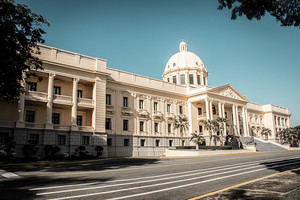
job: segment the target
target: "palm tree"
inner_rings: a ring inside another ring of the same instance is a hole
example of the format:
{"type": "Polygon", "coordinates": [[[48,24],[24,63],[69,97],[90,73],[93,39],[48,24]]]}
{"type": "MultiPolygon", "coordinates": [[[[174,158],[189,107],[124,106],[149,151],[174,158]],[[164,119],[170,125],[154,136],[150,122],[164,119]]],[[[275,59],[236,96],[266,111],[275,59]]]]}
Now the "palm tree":
{"type": "Polygon", "coordinates": [[[271,135],[271,130],[267,128],[262,128],[261,132],[260,133],[263,137],[264,135],[267,140],[268,138],[268,136],[271,135]]]}
{"type": "Polygon", "coordinates": [[[206,140],[205,139],[202,135],[198,134],[197,135],[197,131],[194,133],[192,133],[191,138],[190,140],[194,142],[198,147],[198,150],[201,145],[205,145],[206,140]]]}
{"type": "Polygon", "coordinates": [[[209,145],[211,145],[211,141],[214,136],[215,138],[216,133],[219,129],[219,123],[215,120],[208,120],[204,121],[204,123],[205,127],[209,133],[209,145]]]}
{"type": "MultiPolygon", "coordinates": [[[[180,130],[181,138],[181,142],[183,138],[183,131],[184,133],[187,129],[188,130],[189,125],[188,120],[185,116],[178,115],[175,119],[174,122],[174,127],[175,129],[179,129],[180,130]]],[[[183,142],[182,145],[183,147],[183,142]]]]}
{"type": "MultiPolygon", "coordinates": [[[[215,120],[218,122],[218,130],[220,134],[222,143],[223,141],[224,131],[223,133],[225,126],[226,128],[229,127],[228,120],[225,118],[219,117],[215,120]]],[[[220,140],[220,137],[219,138],[220,140]]]]}

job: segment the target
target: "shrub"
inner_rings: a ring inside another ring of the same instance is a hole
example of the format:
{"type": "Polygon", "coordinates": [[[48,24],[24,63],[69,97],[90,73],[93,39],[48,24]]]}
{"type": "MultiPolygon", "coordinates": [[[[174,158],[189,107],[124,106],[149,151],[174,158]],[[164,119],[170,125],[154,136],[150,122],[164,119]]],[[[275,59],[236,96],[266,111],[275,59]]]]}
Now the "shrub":
{"type": "Polygon", "coordinates": [[[95,146],[95,150],[98,157],[102,156],[103,151],[103,147],[101,146],[95,146]]]}
{"type": "Polygon", "coordinates": [[[212,150],[232,150],[233,149],[232,146],[199,146],[199,149],[212,150]]]}
{"type": "Polygon", "coordinates": [[[62,157],[64,156],[58,152],[60,152],[60,147],[57,146],[47,145],[44,148],[44,154],[46,159],[58,159],[62,157]]]}
{"type": "Polygon", "coordinates": [[[196,147],[194,146],[177,146],[176,149],[196,149],[196,147]]]}
{"type": "Polygon", "coordinates": [[[24,144],[22,151],[23,149],[23,152],[24,158],[29,159],[36,159],[36,155],[39,149],[40,148],[35,145],[30,144],[26,144],[25,146],[24,144]]]}

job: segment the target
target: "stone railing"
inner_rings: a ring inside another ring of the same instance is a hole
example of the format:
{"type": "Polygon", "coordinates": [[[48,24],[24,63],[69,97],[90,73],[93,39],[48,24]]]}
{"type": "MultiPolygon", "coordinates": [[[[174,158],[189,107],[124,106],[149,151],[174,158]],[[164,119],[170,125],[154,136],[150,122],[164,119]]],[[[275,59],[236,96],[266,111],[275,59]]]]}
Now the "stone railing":
{"type": "Polygon", "coordinates": [[[133,113],[132,109],[127,107],[122,107],[121,110],[121,114],[126,115],[132,115],[133,113]]]}
{"type": "Polygon", "coordinates": [[[69,125],[53,125],[53,129],[56,130],[69,131],[71,128],[71,126],[69,125]]]}
{"type": "Polygon", "coordinates": [[[93,107],[94,105],[94,100],[93,99],[83,98],[78,98],[78,104],[79,106],[88,107],[93,107]]]}
{"type": "Polygon", "coordinates": [[[147,117],[149,114],[146,110],[142,109],[139,109],[138,112],[139,115],[143,117],[147,117]]]}
{"type": "Polygon", "coordinates": [[[26,100],[37,101],[43,102],[47,102],[47,98],[48,94],[44,92],[30,91],[26,91],[25,94],[26,95],[25,98],[26,100]]]}
{"type": "Polygon", "coordinates": [[[45,128],[45,124],[43,123],[34,123],[26,122],[25,125],[26,128],[40,129],[44,129],[45,128]]]}
{"type": "Polygon", "coordinates": [[[59,63],[66,65],[74,66],[78,68],[81,68],[85,70],[106,72],[106,60],[92,57],[75,53],[68,51],[51,47],[44,45],[39,44],[39,46],[41,54],[35,55],[38,57],[43,61],[45,61],[59,63]]]}
{"type": "Polygon", "coordinates": [[[59,95],[54,95],[54,97],[53,102],[56,103],[63,104],[72,105],[72,98],[71,96],[59,95]]]}
{"type": "Polygon", "coordinates": [[[175,117],[174,113],[167,112],[169,113],[166,114],[166,118],[169,120],[173,120],[175,117]]]}
{"type": "Polygon", "coordinates": [[[206,116],[200,115],[198,115],[197,118],[198,121],[205,121],[207,119],[206,116]]]}
{"type": "Polygon", "coordinates": [[[88,132],[92,132],[93,131],[93,127],[91,126],[78,126],[78,130],[81,131],[88,132]]]}
{"type": "Polygon", "coordinates": [[[159,111],[154,111],[152,115],[152,117],[158,119],[162,118],[162,113],[159,111]]]}
{"type": "Polygon", "coordinates": [[[12,121],[0,121],[0,127],[14,128],[16,126],[16,122],[12,121]]]}

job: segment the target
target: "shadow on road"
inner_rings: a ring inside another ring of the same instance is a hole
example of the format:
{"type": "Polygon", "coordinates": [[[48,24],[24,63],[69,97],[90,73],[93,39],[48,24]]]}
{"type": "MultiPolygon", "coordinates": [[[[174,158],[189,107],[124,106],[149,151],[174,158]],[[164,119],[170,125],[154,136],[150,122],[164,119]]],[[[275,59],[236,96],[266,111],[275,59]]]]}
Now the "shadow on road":
{"type": "MultiPolygon", "coordinates": [[[[0,181],[0,199],[2,200],[6,200],[35,199],[37,198],[36,193],[36,191],[29,190],[29,189],[37,187],[42,187],[47,186],[74,184],[86,183],[86,179],[84,178],[61,178],[53,177],[55,178],[47,177],[26,177],[28,178],[10,179],[0,181]]],[[[113,180],[112,178],[89,178],[88,182],[93,182],[102,183],[113,180]]]]}
{"type": "Polygon", "coordinates": [[[160,160],[159,159],[147,158],[119,158],[121,159],[109,160],[100,160],[96,162],[76,163],[64,164],[60,164],[38,165],[30,165],[30,164],[22,166],[13,166],[1,167],[1,169],[4,169],[11,172],[23,171],[24,172],[32,172],[36,171],[43,172],[65,172],[88,171],[98,171],[114,169],[120,169],[134,166],[138,166],[149,165],[158,164],[160,160]]]}

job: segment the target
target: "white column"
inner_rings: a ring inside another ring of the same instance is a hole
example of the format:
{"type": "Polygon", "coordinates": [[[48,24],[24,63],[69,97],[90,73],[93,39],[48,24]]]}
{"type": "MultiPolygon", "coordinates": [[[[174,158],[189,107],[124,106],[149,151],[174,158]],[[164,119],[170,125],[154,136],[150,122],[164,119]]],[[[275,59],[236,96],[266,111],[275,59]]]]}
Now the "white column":
{"type": "MultiPolygon", "coordinates": [[[[225,103],[222,103],[221,108],[222,106],[222,118],[225,118],[225,103]]],[[[226,135],[227,130],[226,123],[224,123],[224,135],[226,135]]]]}
{"type": "Polygon", "coordinates": [[[243,126],[244,136],[245,136],[249,135],[247,133],[247,129],[246,116],[245,107],[242,107],[242,111],[243,121],[243,126]]]}
{"type": "Polygon", "coordinates": [[[209,104],[209,103],[208,99],[205,99],[206,113],[206,117],[208,121],[210,118],[209,104]]]}
{"type": "Polygon", "coordinates": [[[218,114],[221,119],[222,117],[222,111],[221,102],[218,102],[218,114]]]}
{"type": "Polygon", "coordinates": [[[78,83],[79,79],[77,78],[73,78],[73,85],[72,100],[72,126],[77,126],[77,102],[78,96],[77,98],[78,83]]]}
{"type": "MultiPolygon", "coordinates": [[[[96,87],[97,81],[94,82],[93,91],[93,100],[94,104],[92,118],[92,124],[93,130],[96,130],[96,111],[97,107],[96,98],[96,91],[97,93],[96,87]]],[[[106,111],[105,112],[106,114],[106,111]]]]}
{"type": "Polygon", "coordinates": [[[188,120],[189,124],[189,128],[188,132],[190,133],[189,136],[191,136],[192,131],[193,133],[192,126],[192,103],[190,102],[188,102],[188,118],[189,122],[188,120]]]}
{"type": "Polygon", "coordinates": [[[248,123],[248,118],[247,107],[245,107],[245,115],[246,119],[245,117],[246,123],[246,127],[247,135],[250,136],[250,133],[248,123]]]}
{"type": "Polygon", "coordinates": [[[210,115],[210,119],[213,120],[213,114],[212,105],[212,101],[209,101],[209,105],[210,115]]]}
{"type": "Polygon", "coordinates": [[[240,136],[240,126],[239,119],[238,110],[238,106],[236,106],[236,120],[237,128],[237,132],[240,136]]]}
{"type": "Polygon", "coordinates": [[[201,72],[200,75],[200,85],[203,86],[204,84],[203,76],[203,72],[201,72]]]}
{"type": "Polygon", "coordinates": [[[232,105],[232,111],[233,121],[232,119],[233,123],[232,122],[233,129],[233,135],[237,134],[236,133],[236,120],[235,109],[235,105],[232,105]]]}
{"type": "Polygon", "coordinates": [[[208,80],[206,76],[205,80],[205,84],[207,87],[208,83],[208,80]]]}
{"type": "Polygon", "coordinates": [[[48,84],[48,93],[47,110],[46,127],[47,128],[51,128],[52,126],[52,112],[53,96],[53,87],[55,74],[51,73],[49,73],[48,84]]]}

